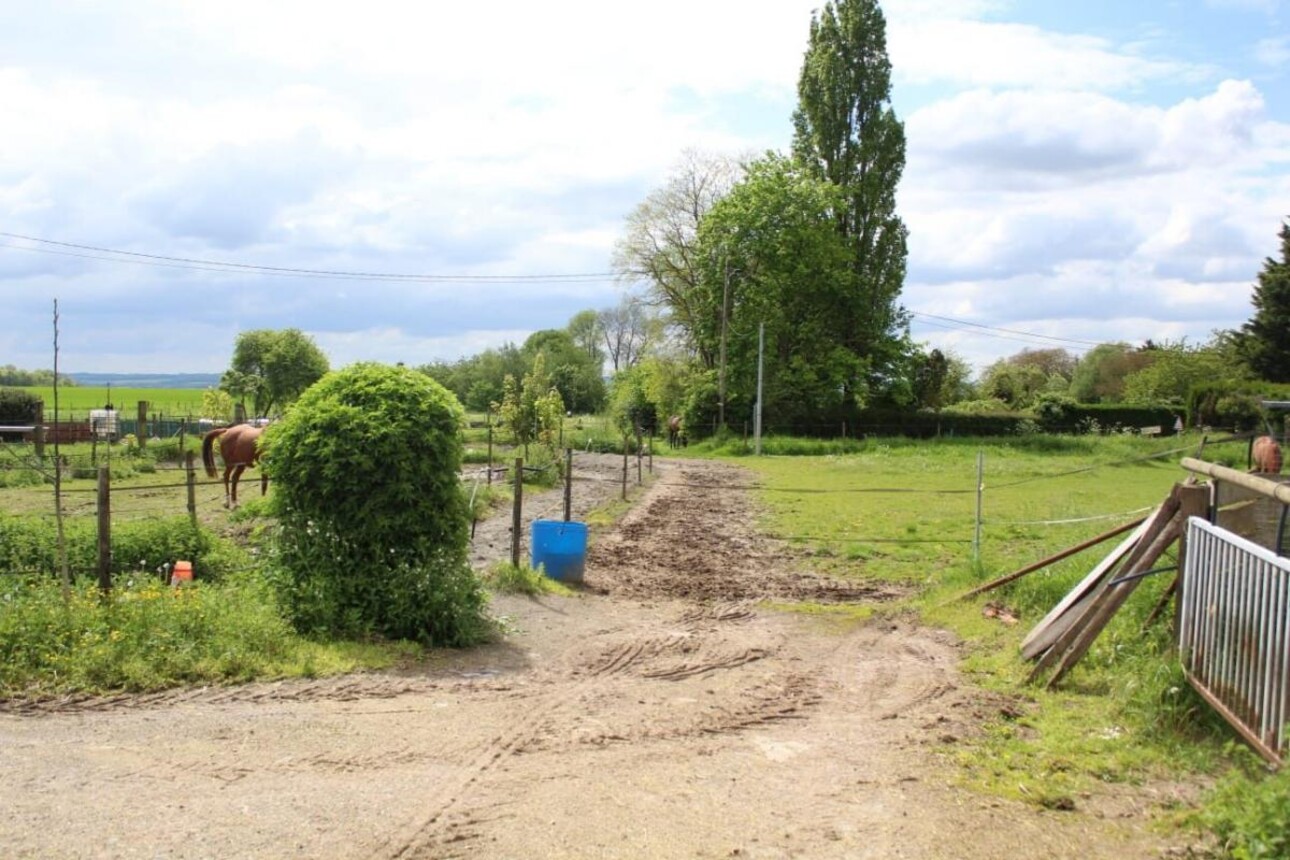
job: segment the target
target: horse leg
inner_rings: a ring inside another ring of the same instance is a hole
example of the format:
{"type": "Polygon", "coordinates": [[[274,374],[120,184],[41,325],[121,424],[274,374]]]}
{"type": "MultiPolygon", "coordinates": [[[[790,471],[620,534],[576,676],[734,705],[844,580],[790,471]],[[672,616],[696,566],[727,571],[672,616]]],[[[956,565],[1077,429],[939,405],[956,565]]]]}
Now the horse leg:
{"type": "Polygon", "coordinates": [[[238,464],[233,470],[231,478],[231,499],[233,508],[237,507],[237,486],[241,476],[246,467],[245,464],[238,464]]]}
{"type": "Polygon", "coordinates": [[[267,495],[267,490],[268,478],[267,473],[261,471],[261,480],[262,496],[267,495]]]}
{"type": "Polygon", "coordinates": [[[224,506],[229,509],[230,505],[230,474],[233,467],[226,465],[223,474],[223,482],[225,490],[225,499],[224,506]]]}

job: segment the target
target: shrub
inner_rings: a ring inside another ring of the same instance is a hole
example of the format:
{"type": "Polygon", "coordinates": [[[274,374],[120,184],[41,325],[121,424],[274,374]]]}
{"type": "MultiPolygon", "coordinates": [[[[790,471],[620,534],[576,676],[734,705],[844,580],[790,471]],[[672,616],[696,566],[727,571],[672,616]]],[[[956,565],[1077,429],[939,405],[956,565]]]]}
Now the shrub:
{"type": "Polygon", "coordinates": [[[37,413],[41,403],[41,398],[29,392],[14,388],[0,388],[0,424],[17,425],[27,425],[35,422],[37,413]]]}
{"type": "MultiPolygon", "coordinates": [[[[113,525],[112,534],[113,569],[118,573],[142,569],[150,571],[179,559],[192,560],[197,579],[217,579],[234,569],[244,565],[244,558],[236,547],[207,530],[193,525],[186,516],[170,518],[120,522],[113,525]]],[[[53,573],[57,572],[56,525],[50,519],[42,517],[19,517],[0,514],[0,573],[38,571],[53,573]]],[[[74,573],[90,574],[97,566],[97,526],[91,518],[74,518],[66,522],[65,529],[69,566],[74,573]]]]}
{"type": "Polygon", "coordinates": [[[279,519],[273,565],[273,576],[294,623],[301,632],[357,637],[376,635],[440,645],[464,645],[480,639],[486,629],[483,619],[484,593],[467,562],[468,518],[457,475],[462,456],[459,432],[464,414],[455,397],[429,376],[407,369],[364,362],[330,374],[308,389],[282,422],[270,428],[265,449],[266,468],[275,476],[274,507],[279,519]]]}
{"type": "Polygon", "coordinates": [[[105,602],[92,582],[77,586],[66,604],[54,580],[26,582],[17,577],[0,579],[0,668],[0,693],[48,693],[75,690],[152,690],[193,682],[243,681],[274,670],[300,646],[261,581],[244,574],[221,584],[200,583],[181,589],[170,589],[152,577],[124,578],[105,602]]]}

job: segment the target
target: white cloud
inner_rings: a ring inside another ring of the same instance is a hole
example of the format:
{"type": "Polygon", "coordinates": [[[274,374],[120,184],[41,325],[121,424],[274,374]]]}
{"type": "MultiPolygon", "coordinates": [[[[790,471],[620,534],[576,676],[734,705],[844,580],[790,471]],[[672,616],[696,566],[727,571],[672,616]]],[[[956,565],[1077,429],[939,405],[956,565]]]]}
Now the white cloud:
{"type": "MultiPolygon", "coordinates": [[[[360,8],[337,2],[175,4],[158,0],[132,0],[68,13],[56,4],[31,6],[7,18],[0,53],[0,230],[178,256],[325,269],[466,274],[604,271],[624,216],[665,175],[685,147],[732,153],[788,146],[797,75],[815,0],[755,4],[669,0],[638,7],[573,0],[543,6],[512,0],[474,7],[375,0],[360,8]]],[[[1249,283],[1274,242],[1290,193],[1290,128],[1264,75],[1288,57],[1284,37],[1245,38],[1262,65],[1225,73],[1156,39],[1151,51],[1073,27],[1061,33],[1011,19],[1007,0],[888,0],[889,44],[897,85],[920,98],[906,117],[909,154],[899,205],[912,233],[907,306],[995,325],[1088,339],[1170,337],[1237,323],[1248,314],[1249,283]]],[[[294,325],[315,333],[337,364],[360,358],[417,362],[458,356],[564,322],[573,311],[613,304],[619,288],[611,280],[547,285],[407,285],[249,277],[119,264],[0,247],[0,283],[12,299],[0,363],[46,364],[46,314],[53,295],[65,299],[69,354],[90,367],[219,370],[241,328],[294,325]]],[[[999,354],[1026,344],[940,330],[936,336],[999,354]]]]}
{"type": "Polygon", "coordinates": [[[889,49],[897,81],[919,84],[940,82],[969,87],[1010,87],[1101,91],[1140,86],[1153,81],[1199,76],[1200,69],[1178,61],[1149,59],[1131,54],[1100,38],[1053,33],[1034,26],[963,19],[899,19],[890,29],[889,49]]]}

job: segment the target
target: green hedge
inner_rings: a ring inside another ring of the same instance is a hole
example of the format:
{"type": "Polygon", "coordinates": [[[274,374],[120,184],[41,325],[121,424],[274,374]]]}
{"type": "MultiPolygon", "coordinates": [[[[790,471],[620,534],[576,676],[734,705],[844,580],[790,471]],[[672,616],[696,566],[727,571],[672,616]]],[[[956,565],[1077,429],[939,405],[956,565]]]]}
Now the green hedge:
{"type": "Polygon", "coordinates": [[[1166,406],[1135,406],[1120,404],[1072,404],[1064,407],[1062,416],[1054,421],[1046,420],[1042,422],[1044,429],[1053,432],[1079,433],[1133,431],[1146,427],[1160,427],[1163,435],[1172,435],[1175,431],[1175,422],[1182,415],[1180,410],[1166,406]]]}
{"type": "MultiPolygon", "coordinates": [[[[42,400],[29,392],[13,388],[0,388],[0,425],[23,426],[34,424],[42,400]]],[[[21,434],[0,434],[0,441],[21,441],[21,434]]]]}
{"type": "MultiPolygon", "coordinates": [[[[1187,407],[1190,424],[1206,425],[1239,430],[1251,430],[1260,428],[1265,417],[1258,402],[1262,400],[1290,400],[1290,385],[1254,381],[1238,382],[1204,383],[1195,385],[1188,391],[1187,407]]],[[[1280,423],[1273,418],[1274,427],[1280,423]]]]}

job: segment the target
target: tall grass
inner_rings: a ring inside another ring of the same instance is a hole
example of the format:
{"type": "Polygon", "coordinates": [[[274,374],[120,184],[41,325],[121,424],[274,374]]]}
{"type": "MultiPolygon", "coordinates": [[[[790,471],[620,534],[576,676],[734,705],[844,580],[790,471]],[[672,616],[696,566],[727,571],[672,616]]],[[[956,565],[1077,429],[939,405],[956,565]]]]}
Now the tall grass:
{"type": "Polygon", "coordinates": [[[304,646],[279,614],[269,592],[258,578],[242,575],[220,584],[197,584],[174,590],[161,584],[154,576],[124,578],[106,600],[87,582],[74,589],[70,603],[64,603],[55,582],[6,578],[0,586],[0,694],[39,694],[72,691],[152,690],[190,683],[221,683],[288,673],[288,665],[303,659],[304,646]]]}

